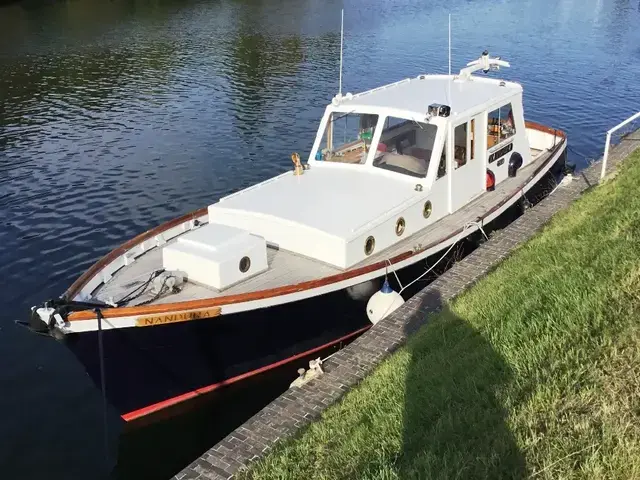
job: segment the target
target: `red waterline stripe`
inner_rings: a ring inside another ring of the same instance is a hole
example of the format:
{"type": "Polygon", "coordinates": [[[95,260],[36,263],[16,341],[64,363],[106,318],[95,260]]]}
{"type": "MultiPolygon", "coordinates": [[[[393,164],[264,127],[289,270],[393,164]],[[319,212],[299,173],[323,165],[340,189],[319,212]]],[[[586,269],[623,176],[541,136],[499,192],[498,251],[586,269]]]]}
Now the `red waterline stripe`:
{"type": "Polygon", "coordinates": [[[124,420],[128,422],[161,410],[168,407],[216,390],[224,386],[232,384],[242,380],[270,370],[291,362],[303,357],[332,346],[359,334],[369,329],[372,325],[369,325],[323,345],[274,363],[211,385],[197,389],[163,401],[142,408],[125,414],[121,416],[124,420]]]}

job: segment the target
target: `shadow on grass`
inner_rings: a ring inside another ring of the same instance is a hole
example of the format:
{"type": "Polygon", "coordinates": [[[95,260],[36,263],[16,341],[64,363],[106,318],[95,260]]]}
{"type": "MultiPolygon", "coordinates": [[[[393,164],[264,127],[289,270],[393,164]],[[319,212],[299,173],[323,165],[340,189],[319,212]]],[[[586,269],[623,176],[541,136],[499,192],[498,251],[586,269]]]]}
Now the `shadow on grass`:
{"type": "MultiPolygon", "coordinates": [[[[442,308],[441,313],[430,320],[429,324],[413,335],[407,346],[412,356],[406,380],[403,443],[398,465],[401,478],[492,478],[521,478],[527,475],[525,461],[506,423],[506,412],[496,393],[510,378],[510,369],[480,333],[442,304],[440,294],[436,292],[424,299],[423,303],[442,308]]],[[[413,333],[420,325],[407,326],[408,333],[413,333]]]]}

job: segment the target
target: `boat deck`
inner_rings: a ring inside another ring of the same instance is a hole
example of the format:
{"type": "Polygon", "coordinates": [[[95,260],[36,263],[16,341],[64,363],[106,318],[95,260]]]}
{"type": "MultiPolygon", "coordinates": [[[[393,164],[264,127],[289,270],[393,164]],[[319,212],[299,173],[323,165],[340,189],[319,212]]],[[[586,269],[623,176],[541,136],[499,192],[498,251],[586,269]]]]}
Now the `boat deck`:
{"type": "MultiPolygon", "coordinates": [[[[533,162],[519,170],[517,177],[509,178],[498,185],[494,191],[483,194],[466,206],[392,246],[368,258],[350,269],[359,268],[392,258],[399,254],[443,240],[455,234],[468,222],[473,222],[482,217],[498,205],[510,198],[521,189],[524,181],[552,155],[549,150],[531,150],[533,162]]],[[[280,287],[323,278],[331,275],[343,273],[344,270],[290,252],[268,247],[268,271],[221,291],[191,282],[184,284],[180,292],[164,296],[149,303],[158,304],[194,300],[239,294],[280,287]]],[[[94,298],[103,301],[117,301],[146,281],[154,271],[162,268],[162,249],[155,248],[137,258],[135,262],[120,269],[107,283],[100,286],[94,294],[94,298]]],[[[130,306],[148,302],[154,296],[149,292],[130,302],[130,306]]]]}

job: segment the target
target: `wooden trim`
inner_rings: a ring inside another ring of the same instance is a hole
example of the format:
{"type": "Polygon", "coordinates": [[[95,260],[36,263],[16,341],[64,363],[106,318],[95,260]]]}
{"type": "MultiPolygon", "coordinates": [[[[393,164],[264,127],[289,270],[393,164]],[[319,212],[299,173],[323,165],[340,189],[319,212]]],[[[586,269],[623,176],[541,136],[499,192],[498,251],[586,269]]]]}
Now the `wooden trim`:
{"type": "MultiPolygon", "coordinates": [[[[390,263],[395,264],[427,250],[440,243],[460,234],[463,227],[446,236],[434,241],[418,250],[410,250],[392,257],[373,264],[314,280],[269,289],[212,298],[171,303],[152,305],[111,308],[103,309],[103,318],[113,318],[196,309],[227,305],[270,298],[294,293],[321,287],[346,280],[381,269],[390,263]]],[[[96,274],[101,267],[139,242],[184,221],[199,212],[207,212],[204,208],[163,225],[131,240],[101,260],[72,285],[73,288],[82,278],[86,282],[92,276],[88,273],[96,274]]],[[[555,130],[533,122],[528,122],[526,127],[557,135],[561,139],[550,151],[549,158],[536,169],[520,186],[526,185],[553,159],[558,150],[566,141],[566,134],[559,130],[555,130]]],[[[95,318],[95,313],[91,311],[72,312],[68,317],[68,321],[76,321],[89,320],[95,318]]],[[[485,213],[479,220],[481,221],[494,212],[519,193],[520,188],[515,190],[513,195],[502,200],[485,213]]]]}
{"type": "Polygon", "coordinates": [[[82,289],[88,282],[92,278],[102,270],[107,265],[113,261],[118,257],[138,244],[186,221],[198,218],[206,214],[208,211],[207,207],[204,207],[169,221],[145,232],[140,234],[126,242],[104,256],[94,264],[77,279],[65,292],[62,296],[72,300],[82,289]]]}
{"type": "Polygon", "coordinates": [[[525,127],[554,135],[563,138],[561,139],[566,139],[566,133],[562,130],[551,128],[533,121],[525,121],[525,127]]]}

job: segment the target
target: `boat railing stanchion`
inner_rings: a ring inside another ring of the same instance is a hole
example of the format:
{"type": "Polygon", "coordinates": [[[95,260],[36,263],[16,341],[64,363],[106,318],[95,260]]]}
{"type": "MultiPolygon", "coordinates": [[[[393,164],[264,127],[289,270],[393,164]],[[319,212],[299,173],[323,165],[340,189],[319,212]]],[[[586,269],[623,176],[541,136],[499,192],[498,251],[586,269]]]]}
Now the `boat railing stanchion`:
{"type": "Polygon", "coordinates": [[[611,136],[611,132],[609,131],[606,136],[605,147],[603,157],[602,167],[601,172],[601,177],[599,178],[603,179],[606,173],[607,164],[610,145],[611,136]]]}
{"type": "Polygon", "coordinates": [[[608,131],[606,136],[606,140],[602,163],[601,176],[600,178],[603,179],[606,174],[606,171],[611,140],[612,134],[621,128],[639,118],[640,118],[640,112],[638,112],[631,116],[608,131]]]}
{"type": "Polygon", "coordinates": [[[339,91],[338,93],[341,97],[342,93],[342,81],[343,59],[343,43],[344,33],[343,35],[344,29],[344,8],[341,11],[341,27],[340,56],[339,79],[339,91]]]}

